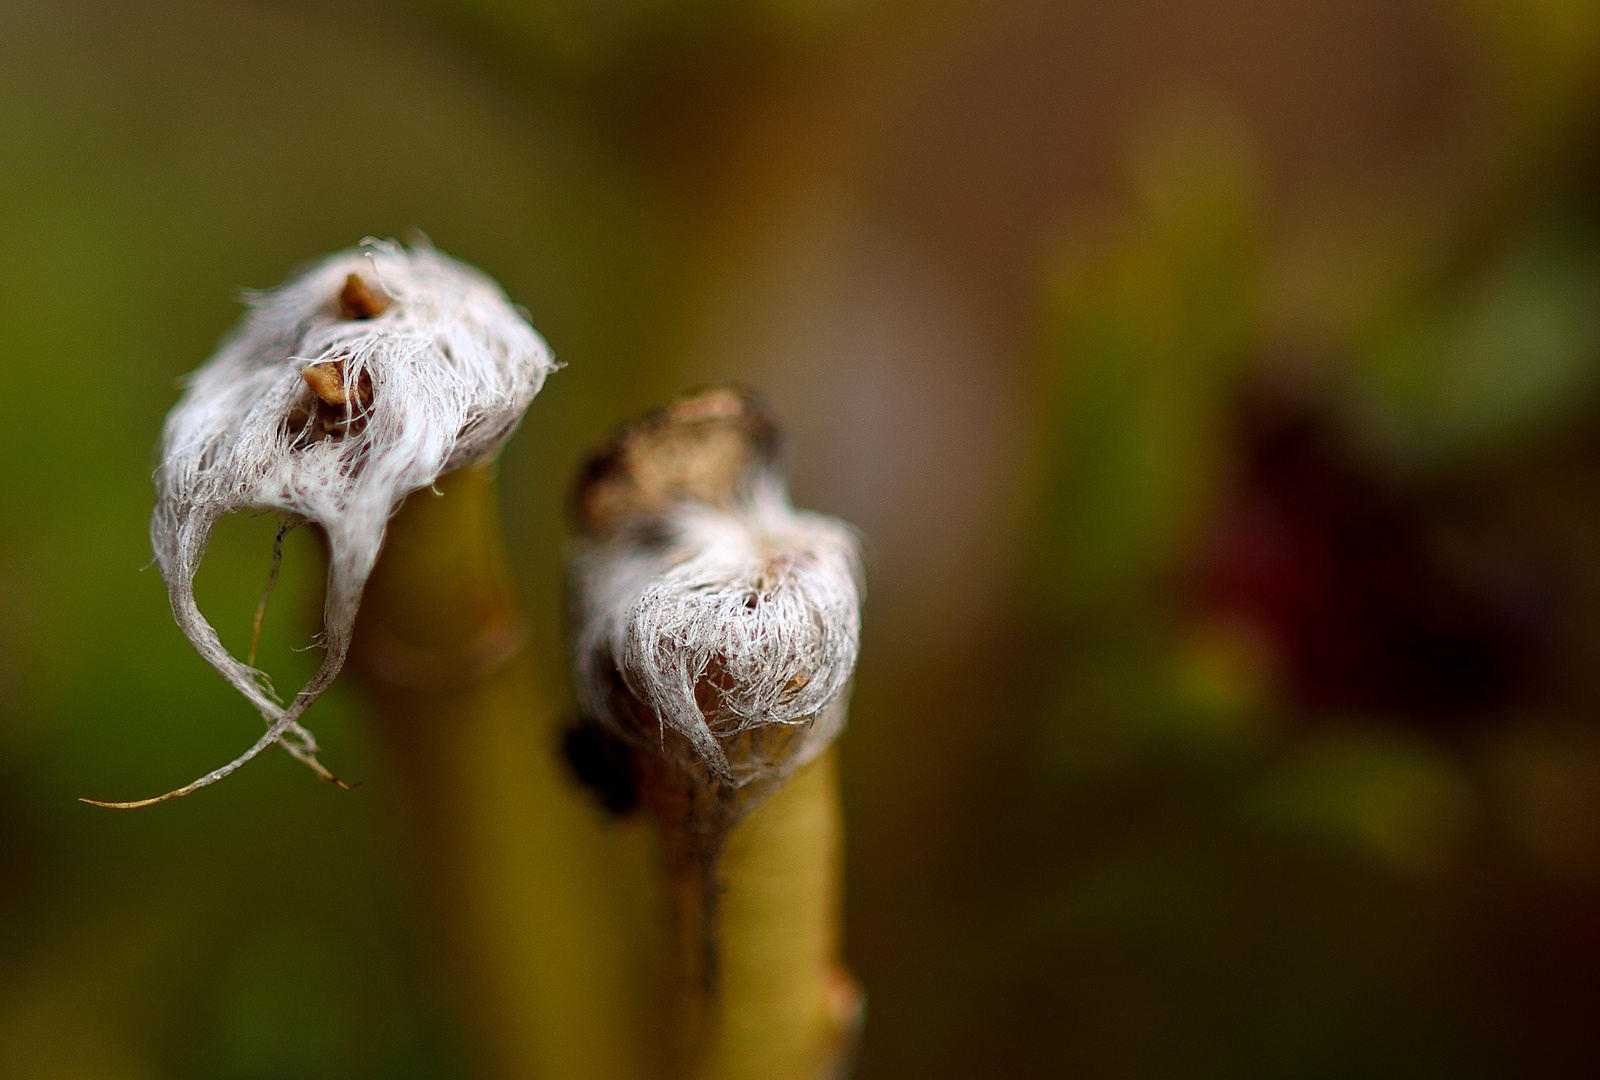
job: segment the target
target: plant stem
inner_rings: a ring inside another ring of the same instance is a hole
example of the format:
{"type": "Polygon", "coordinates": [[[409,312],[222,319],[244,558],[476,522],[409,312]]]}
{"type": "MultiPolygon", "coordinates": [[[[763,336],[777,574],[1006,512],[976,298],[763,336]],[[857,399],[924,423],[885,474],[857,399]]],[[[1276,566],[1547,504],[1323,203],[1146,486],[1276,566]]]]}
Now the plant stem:
{"type": "Polygon", "coordinates": [[[862,1015],[862,996],[839,961],[842,828],[835,751],[830,749],[780,787],[728,830],[719,823],[737,815],[739,794],[716,798],[716,805],[658,773],[647,779],[647,799],[662,822],[675,912],[682,1072],[695,1080],[808,1080],[845,1075],[862,1015]]]}
{"type": "Polygon", "coordinates": [[[491,469],[471,468],[446,475],[433,490],[414,493],[390,524],[384,551],[364,596],[352,657],[377,705],[383,734],[399,765],[442,952],[461,982],[467,1019],[489,1074],[511,1080],[530,1078],[634,1080],[646,1074],[635,992],[640,973],[629,968],[626,926],[611,900],[621,883],[607,879],[625,839],[607,825],[566,776],[557,755],[559,717],[524,648],[524,620],[504,551],[491,469]]]}

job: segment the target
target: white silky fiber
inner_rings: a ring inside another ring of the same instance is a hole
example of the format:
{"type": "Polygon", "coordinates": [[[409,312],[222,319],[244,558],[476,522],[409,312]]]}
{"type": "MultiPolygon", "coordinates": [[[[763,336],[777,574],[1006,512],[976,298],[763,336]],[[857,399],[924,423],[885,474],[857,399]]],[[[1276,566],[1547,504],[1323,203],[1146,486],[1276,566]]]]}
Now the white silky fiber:
{"type": "Polygon", "coordinates": [[[444,472],[488,459],[502,446],[556,364],[545,342],[488,276],[431,248],[371,240],[317,262],[277,289],[248,295],[249,311],[211,359],[188,378],[182,398],[168,416],[162,439],[151,537],[177,622],[197,650],[262,713],[269,730],[245,755],[169,796],[219,780],[276,740],[317,769],[315,740],[298,720],[337,675],[345,659],[362,592],[380,551],[388,518],[405,495],[430,485],[444,472]],[[330,552],[320,668],[289,704],[279,701],[264,675],[228,653],[194,601],[193,581],[212,529],[222,515],[243,508],[272,510],[316,523],[326,532],[330,552]],[[335,424],[324,423],[329,405],[314,399],[306,368],[335,363],[347,391],[335,424]],[[353,286],[378,303],[354,312],[341,296],[353,286]]]}
{"type": "Polygon", "coordinates": [[[859,646],[862,576],[857,537],[846,524],[824,515],[794,510],[776,473],[764,467],[728,509],[684,501],[657,516],[632,520],[608,535],[581,540],[574,561],[575,662],[578,692],[585,714],[645,752],[670,753],[664,730],[683,736],[691,749],[678,763],[693,773],[702,767],[723,784],[737,789],[758,780],[780,780],[821,753],[841,731],[859,646]],[[643,732],[612,692],[618,675],[631,695],[651,712],[662,730],[643,732]],[[758,751],[731,756],[725,749],[736,738],[764,728],[789,728],[793,738],[742,742],[758,751]]]}

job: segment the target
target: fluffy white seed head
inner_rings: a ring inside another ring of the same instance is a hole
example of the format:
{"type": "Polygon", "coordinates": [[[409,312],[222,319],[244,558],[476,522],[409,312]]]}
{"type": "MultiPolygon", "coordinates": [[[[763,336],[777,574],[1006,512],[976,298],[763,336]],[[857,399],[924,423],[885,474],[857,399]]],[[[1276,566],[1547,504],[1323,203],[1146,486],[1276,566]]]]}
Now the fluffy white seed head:
{"type": "Polygon", "coordinates": [[[166,421],[155,479],[158,496],[151,527],[153,547],[180,627],[193,644],[267,718],[269,731],[249,754],[198,783],[219,778],[276,739],[312,763],[316,744],[297,721],[341,670],[362,593],[382,545],[388,518],[405,495],[429,485],[443,472],[490,458],[505,442],[555,364],[545,343],[493,281],[479,271],[429,248],[370,240],[313,264],[278,289],[247,296],[250,310],[207,363],[188,378],[184,394],[166,421]],[[243,508],[273,510],[320,524],[328,537],[329,559],[320,669],[288,705],[280,703],[263,675],[228,653],[194,602],[193,581],[213,526],[222,515],[243,508]]]}
{"type": "Polygon", "coordinates": [[[580,705],[587,717],[645,753],[665,754],[690,773],[736,789],[758,780],[780,779],[820,754],[844,726],[849,689],[858,653],[862,580],[857,538],[843,522],[791,507],[775,461],[770,425],[747,396],[712,390],[686,399],[627,431],[592,463],[577,492],[577,516],[584,531],[573,565],[574,662],[580,705]]]}

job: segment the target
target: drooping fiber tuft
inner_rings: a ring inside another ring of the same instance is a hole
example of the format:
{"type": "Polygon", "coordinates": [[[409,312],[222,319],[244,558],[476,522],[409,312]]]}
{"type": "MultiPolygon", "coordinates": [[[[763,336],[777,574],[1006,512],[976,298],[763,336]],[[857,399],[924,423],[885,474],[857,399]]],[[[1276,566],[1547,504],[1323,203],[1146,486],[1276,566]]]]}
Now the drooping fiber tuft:
{"type": "Polygon", "coordinates": [[[266,734],[241,758],[162,799],[184,794],[228,774],[275,741],[318,770],[315,740],[299,721],[344,664],[362,591],[382,546],[388,518],[405,495],[432,484],[441,473],[489,458],[504,444],[555,364],[546,344],[488,276],[431,248],[368,239],[360,246],[322,259],[277,289],[247,296],[250,310],[211,360],[191,375],[164,428],[150,535],[179,626],[201,654],[257,707],[269,725],[266,734]],[[318,523],[328,535],[329,561],[320,669],[287,705],[277,700],[263,674],[230,655],[194,602],[193,581],[211,532],[221,515],[243,508],[276,510],[318,523]]]}

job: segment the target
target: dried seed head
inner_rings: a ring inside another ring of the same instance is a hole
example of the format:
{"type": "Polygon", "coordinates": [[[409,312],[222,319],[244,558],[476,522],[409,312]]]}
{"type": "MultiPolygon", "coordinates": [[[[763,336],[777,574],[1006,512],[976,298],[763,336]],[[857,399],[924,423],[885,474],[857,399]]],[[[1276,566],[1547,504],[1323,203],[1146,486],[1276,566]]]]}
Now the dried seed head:
{"type": "Polygon", "coordinates": [[[151,538],[178,624],[192,643],[267,718],[268,732],[247,755],[174,795],[218,779],[276,740],[314,766],[315,742],[298,720],[338,673],[344,661],[361,593],[381,547],[389,515],[408,493],[430,485],[443,472],[489,458],[505,442],[555,363],[542,339],[487,276],[432,249],[369,240],[360,247],[327,257],[275,290],[249,296],[251,310],[210,361],[190,376],[184,395],[167,419],[161,446],[151,538]],[[212,528],[223,514],[245,507],[274,510],[318,522],[327,534],[330,551],[320,670],[287,706],[278,701],[264,675],[229,654],[194,602],[193,580],[212,528]]]}
{"type": "Polygon", "coordinates": [[[856,536],[841,521],[791,507],[777,461],[775,426],[748,394],[713,389],[687,397],[627,428],[585,465],[573,496],[573,514],[581,534],[573,565],[574,660],[580,704],[588,718],[646,753],[664,754],[694,776],[735,790],[758,780],[780,779],[818,755],[842,729],[859,642],[861,573],[856,536]]]}

